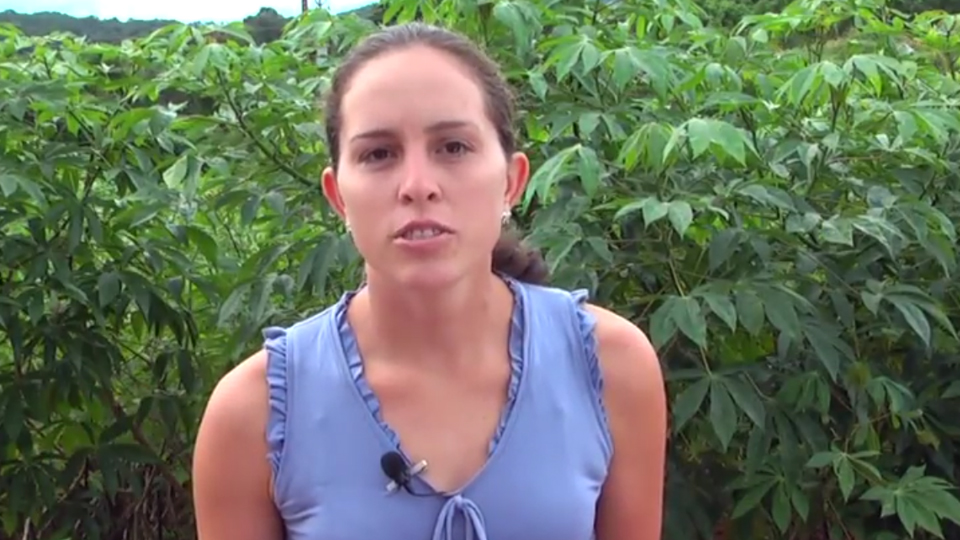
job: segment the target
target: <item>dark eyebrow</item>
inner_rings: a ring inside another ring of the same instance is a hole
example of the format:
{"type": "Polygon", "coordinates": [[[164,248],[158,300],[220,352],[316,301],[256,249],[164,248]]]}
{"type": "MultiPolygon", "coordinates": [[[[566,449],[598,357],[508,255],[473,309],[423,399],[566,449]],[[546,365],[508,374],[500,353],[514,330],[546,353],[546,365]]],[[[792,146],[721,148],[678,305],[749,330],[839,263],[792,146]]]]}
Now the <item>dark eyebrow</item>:
{"type": "MultiPolygon", "coordinates": [[[[427,127],[426,132],[431,133],[455,129],[468,128],[476,128],[475,123],[463,120],[448,120],[435,123],[427,127]]],[[[375,129],[360,133],[352,137],[351,140],[372,139],[389,137],[395,134],[391,129],[375,129]]]]}

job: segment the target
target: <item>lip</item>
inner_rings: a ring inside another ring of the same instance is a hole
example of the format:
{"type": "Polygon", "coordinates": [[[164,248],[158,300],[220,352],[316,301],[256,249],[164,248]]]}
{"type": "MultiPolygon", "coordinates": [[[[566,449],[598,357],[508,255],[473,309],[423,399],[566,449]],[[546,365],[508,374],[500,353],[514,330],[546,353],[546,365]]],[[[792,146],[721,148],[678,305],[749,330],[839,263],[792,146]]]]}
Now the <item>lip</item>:
{"type": "Polygon", "coordinates": [[[440,230],[443,234],[451,234],[453,231],[448,227],[436,221],[430,220],[414,220],[407,223],[393,234],[393,239],[404,240],[404,235],[413,230],[418,229],[425,229],[432,228],[440,230]]]}

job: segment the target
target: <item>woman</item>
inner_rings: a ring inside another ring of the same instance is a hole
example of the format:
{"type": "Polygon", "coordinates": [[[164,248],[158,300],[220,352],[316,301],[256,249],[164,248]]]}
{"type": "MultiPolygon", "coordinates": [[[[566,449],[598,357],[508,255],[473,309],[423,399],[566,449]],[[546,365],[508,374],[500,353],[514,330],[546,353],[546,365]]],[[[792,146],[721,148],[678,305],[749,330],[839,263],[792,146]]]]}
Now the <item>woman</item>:
{"type": "Polygon", "coordinates": [[[344,220],[366,264],[366,283],[326,310],[288,328],[269,328],[265,348],[224,376],[212,394],[199,431],[193,466],[196,514],[200,540],[419,540],[423,539],[562,540],[653,540],[660,539],[666,429],[665,393],[657,356],[644,334],[626,319],[585,302],[584,295],[535,284],[544,277],[543,261],[501,231],[529,178],[529,160],[515,148],[511,95],[497,67],[466,39],[435,27],[414,24],[387,29],[359,45],[336,73],[326,106],[327,135],[332,164],[321,176],[324,194],[344,220]],[[387,490],[391,479],[402,480],[401,490],[387,490]]]}

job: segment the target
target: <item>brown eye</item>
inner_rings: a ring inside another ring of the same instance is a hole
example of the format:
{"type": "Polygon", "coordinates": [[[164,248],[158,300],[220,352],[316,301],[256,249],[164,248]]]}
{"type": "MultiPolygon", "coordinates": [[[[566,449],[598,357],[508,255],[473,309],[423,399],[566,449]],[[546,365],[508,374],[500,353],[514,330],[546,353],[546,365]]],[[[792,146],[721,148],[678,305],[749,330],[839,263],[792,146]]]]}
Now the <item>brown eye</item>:
{"type": "Polygon", "coordinates": [[[466,145],[458,141],[453,141],[443,144],[443,150],[447,153],[458,155],[464,153],[469,150],[466,145]]]}
{"type": "Polygon", "coordinates": [[[369,162],[376,161],[389,158],[390,154],[389,150],[383,148],[379,148],[368,152],[362,155],[361,161],[365,162],[369,162]]]}

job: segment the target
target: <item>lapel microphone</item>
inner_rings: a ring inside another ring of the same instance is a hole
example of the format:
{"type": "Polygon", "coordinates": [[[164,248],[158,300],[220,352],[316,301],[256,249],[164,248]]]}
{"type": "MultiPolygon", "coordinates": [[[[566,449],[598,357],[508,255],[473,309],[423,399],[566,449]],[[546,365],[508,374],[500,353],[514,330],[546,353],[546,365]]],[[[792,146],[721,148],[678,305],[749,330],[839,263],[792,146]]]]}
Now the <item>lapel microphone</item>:
{"type": "Polygon", "coordinates": [[[399,452],[393,451],[385,453],[381,456],[380,461],[382,472],[391,480],[387,485],[388,494],[402,488],[409,494],[419,496],[431,496],[426,494],[420,494],[414,493],[410,483],[414,477],[422,473],[427,467],[427,463],[424,459],[412,466],[408,467],[404,458],[399,452]]]}

